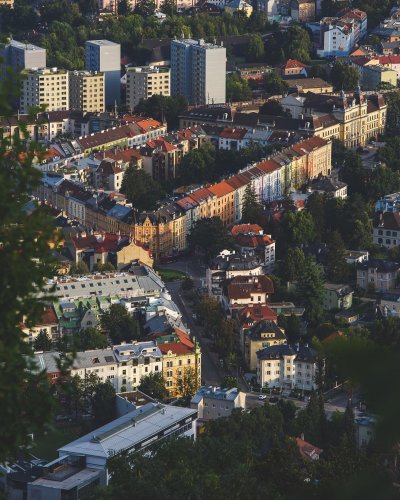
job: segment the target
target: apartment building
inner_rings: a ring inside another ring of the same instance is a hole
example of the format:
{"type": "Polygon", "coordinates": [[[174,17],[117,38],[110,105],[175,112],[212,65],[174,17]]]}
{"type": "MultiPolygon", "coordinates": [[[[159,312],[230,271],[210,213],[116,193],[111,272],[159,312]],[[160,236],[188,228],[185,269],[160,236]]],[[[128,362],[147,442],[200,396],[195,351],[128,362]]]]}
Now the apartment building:
{"type": "Polygon", "coordinates": [[[159,66],[147,66],[145,67],[128,67],[126,75],[127,80],[126,87],[126,104],[127,108],[133,110],[139,103],[141,99],[145,100],[149,98],[153,95],[159,95],[170,96],[170,68],[159,66]]]}
{"type": "Polygon", "coordinates": [[[373,240],[374,244],[388,248],[388,249],[398,247],[400,244],[400,214],[397,210],[393,212],[385,212],[377,214],[373,222],[373,240]]]}
{"type": "Polygon", "coordinates": [[[257,352],[268,347],[275,345],[287,344],[287,339],[283,329],[281,328],[273,321],[262,320],[258,322],[246,331],[243,336],[243,352],[246,364],[251,371],[255,371],[257,367],[257,352]]]}
{"type": "Polygon", "coordinates": [[[13,71],[17,73],[22,70],[26,69],[41,68],[46,68],[46,49],[37,46],[32,44],[22,43],[16,40],[9,40],[8,42],[0,45],[0,55],[2,59],[0,70],[4,78],[6,66],[10,66],[13,71]]]}
{"type": "Polygon", "coordinates": [[[69,74],[69,87],[70,109],[85,112],[105,112],[105,77],[103,72],[93,71],[71,71],[69,74]]]}
{"type": "Polygon", "coordinates": [[[28,113],[30,108],[35,107],[44,106],[47,111],[61,111],[69,109],[69,72],[55,67],[53,68],[29,69],[24,72],[24,76],[20,101],[20,109],[21,113],[28,113]]]}
{"type": "Polygon", "coordinates": [[[387,292],[395,288],[397,284],[400,268],[400,264],[396,262],[384,260],[369,259],[369,260],[361,263],[357,265],[357,285],[361,288],[365,289],[370,288],[380,292],[387,292]]]}
{"type": "Polygon", "coordinates": [[[184,95],[189,102],[194,105],[217,104],[226,102],[226,48],[221,46],[210,43],[206,43],[202,40],[182,39],[184,40],[173,40],[171,44],[171,95],[184,95]]]}
{"type": "Polygon", "coordinates": [[[228,389],[226,388],[222,389],[218,387],[201,387],[193,397],[190,403],[190,407],[198,412],[198,417],[199,421],[206,421],[216,419],[222,417],[227,417],[231,415],[233,409],[238,408],[246,409],[246,394],[235,388],[228,389]]]}
{"type": "Polygon", "coordinates": [[[306,345],[296,349],[288,345],[284,344],[280,345],[271,346],[257,352],[257,381],[262,387],[267,386],[271,388],[277,387],[287,391],[295,388],[309,391],[317,389],[316,378],[317,369],[316,358],[316,352],[306,345]]]}
{"type": "Polygon", "coordinates": [[[85,46],[86,54],[86,70],[103,72],[105,76],[105,102],[106,106],[113,106],[120,103],[121,92],[120,91],[121,65],[121,48],[119,44],[106,40],[92,40],[86,42],[85,46]]]}

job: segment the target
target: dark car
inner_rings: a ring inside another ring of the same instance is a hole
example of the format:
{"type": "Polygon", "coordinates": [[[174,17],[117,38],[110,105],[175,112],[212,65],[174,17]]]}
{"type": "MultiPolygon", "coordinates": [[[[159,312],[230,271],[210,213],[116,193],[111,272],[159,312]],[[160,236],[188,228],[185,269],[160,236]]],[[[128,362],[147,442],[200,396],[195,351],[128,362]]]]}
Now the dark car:
{"type": "Polygon", "coordinates": [[[269,397],[269,402],[274,404],[278,402],[279,400],[279,398],[275,396],[274,396],[270,398],[269,397]]]}

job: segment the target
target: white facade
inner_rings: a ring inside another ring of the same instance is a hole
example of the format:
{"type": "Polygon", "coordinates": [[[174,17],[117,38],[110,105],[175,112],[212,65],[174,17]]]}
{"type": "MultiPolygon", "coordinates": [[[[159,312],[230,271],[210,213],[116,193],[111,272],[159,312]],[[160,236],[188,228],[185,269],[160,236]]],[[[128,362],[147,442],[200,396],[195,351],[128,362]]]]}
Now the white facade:
{"type": "Polygon", "coordinates": [[[355,45],[355,38],[356,32],[352,26],[349,28],[345,26],[341,26],[334,24],[330,24],[322,27],[323,31],[322,49],[317,50],[317,54],[321,57],[336,56],[344,56],[349,54],[355,45]]]}
{"type": "Polygon", "coordinates": [[[127,69],[126,98],[126,104],[128,108],[132,110],[139,104],[140,100],[145,100],[149,98],[153,95],[159,95],[170,96],[170,69],[162,67],[151,67],[131,67],[127,69]]]}
{"type": "Polygon", "coordinates": [[[85,43],[86,57],[86,69],[90,71],[97,71],[104,72],[105,76],[105,100],[107,106],[112,106],[116,103],[120,103],[121,53],[121,48],[119,44],[106,40],[92,40],[85,43]]]}
{"type": "Polygon", "coordinates": [[[173,40],[171,44],[171,95],[184,95],[191,104],[198,105],[226,103],[226,47],[204,42],[204,40],[195,40],[187,39],[185,40],[173,40]]]}

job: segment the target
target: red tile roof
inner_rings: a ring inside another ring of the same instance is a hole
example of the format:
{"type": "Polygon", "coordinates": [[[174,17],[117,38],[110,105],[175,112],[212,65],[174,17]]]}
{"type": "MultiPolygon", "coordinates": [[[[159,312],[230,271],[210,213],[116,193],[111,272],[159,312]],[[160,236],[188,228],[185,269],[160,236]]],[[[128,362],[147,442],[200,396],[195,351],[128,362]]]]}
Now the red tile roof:
{"type": "Polygon", "coordinates": [[[226,180],[227,183],[231,185],[234,189],[238,189],[248,184],[249,182],[249,180],[245,177],[240,174],[238,174],[226,180]]]}
{"type": "Polygon", "coordinates": [[[193,350],[186,345],[180,342],[169,342],[167,343],[162,343],[158,344],[158,346],[161,352],[165,355],[170,351],[174,354],[179,356],[180,355],[185,355],[192,354],[193,350]]]}
{"type": "Polygon", "coordinates": [[[262,275],[258,276],[238,276],[232,279],[227,288],[228,297],[231,299],[238,299],[251,297],[250,296],[251,293],[261,292],[273,294],[274,292],[274,288],[272,280],[267,276],[262,275]]]}
{"type": "Polygon", "coordinates": [[[159,149],[164,152],[174,151],[178,148],[168,142],[163,138],[159,138],[161,139],[150,140],[146,142],[146,145],[150,147],[155,149],[155,148],[159,149]]]}
{"type": "Polygon", "coordinates": [[[304,459],[309,460],[314,460],[318,459],[323,450],[311,444],[300,438],[296,438],[296,443],[299,449],[301,455],[304,459]]]}
{"type": "Polygon", "coordinates": [[[302,68],[306,68],[307,66],[301,62],[297,60],[293,59],[289,59],[284,63],[283,63],[281,67],[284,69],[302,68]]]}
{"type": "Polygon", "coordinates": [[[225,127],[220,134],[221,139],[222,138],[231,139],[242,139],[246,134],[247,133],[247,129],[241,128],[237,128],[225,127]]]}
{"type": "Polygon", "coordinates": [[[224,181],[223,181],[209,187],[208,190],[210,191],[218,197],[221,197],[233,192],[235,190],[234,189],[231,185],[224,181]]]}
{"type": "Polygon", "coordinates": [[[269,307],[265,305],[254,305],[252,304],[240,310],[239,315],[239,321],[242,326],[244,326],[249,322],[253,323],[254,321],[269,320],[276,322],[277,320],[277,316],[276,312],[269,307]]]}
{"type": "Polygon", "coordinates": [[[121,237],[119,235],[107,233],[103,234],[94,234],[80,233],[78,236],[71,237],[71,241],[74,247],[78,250],[83,250],[89,248],[93,248],[97,253],[101,253],[108,252],[112,250],[116,250],[118,247],[118,241],[121,237]]]}
{"type": "Polygon", "coordinates": [[[36,326],[43,326],[47,325],[58,324],[58,319],[56,314],[52,306],[48,306],[46,307],[45,307],[42,315],[40,320],[36,326]]]}
{"type": "Polygon", "coordinates": [[[208,198],[214,196],[214,194],[207,188],[201,188],[189,194],[188,197],[199,203],[200,202],[207,199],[208,198]]]}
{"type": "Polygon", "coordinates": [[[232,227],[232,236],[236,236],[239,234],[245,234],[254,233],[263,234],[263,229],[257,224],[239,224],[241,225],[236,225],[232,227]]]}

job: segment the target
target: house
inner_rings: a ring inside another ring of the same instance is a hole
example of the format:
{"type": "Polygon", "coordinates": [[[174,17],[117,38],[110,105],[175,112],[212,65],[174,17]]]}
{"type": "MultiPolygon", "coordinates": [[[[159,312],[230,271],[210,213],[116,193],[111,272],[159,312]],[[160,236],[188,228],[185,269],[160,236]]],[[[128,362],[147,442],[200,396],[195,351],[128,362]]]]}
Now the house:
{"type": "Polygon", "coordinates": [[[313,180],[309,187],[312,192],[317,192],[323,194],[327,194],[333,196],[333,198],[338,198],[345,199],[347,196],[347,184],[337,179],[330,176],[322,177],[313,180]]]}
{"type": "Polygon", "coordinates": [[[396,193],[388,194],[383,197],[376,202],[375,207],[376,212],[400,212],[400,193],[398,192],[396,193]]]}
{"type": "Polygon", "coordinates": [[[192,341],[189,336],[177,329],[175,329],[176,336],[171,337],[169,336],[157,337],[156,340],[159,348],[163,355],[163,376],[168,393],[171,398],[182,396],[181,381],[186,382],[184,381],[191,378],[191,383],[196,389],[201,386],[201,351],[200,346],[196,341],[192,341]]]}
{"type": "Polygon", "coordinates": [[[235,388],[228,389],[226,388],[222,389],[218,387],[201,387],[192,398],[190,404],[190,408],[196,410],[198,415],[198,422],[212,420],[222,417],[227,417],[231,415],[233,409],[238,408],[246,409],[246,394],[235,388]]]}
{"type": "Polygon", "coordinates": [[[336,320],[340,320],[349,325],[354,323],[359,320],[359,315],[355,311],[350,309],[351,310],[343,310],[339,311],[335,314],[335,318],[336,320]]]}
{"type": "Polygon", "coordinates": [[[209,294],[213,293],[220,296],[222,293],[222,286],[226,280],[239,276],[257,276],[263,274],[263,262],[255,255],[239,254],[234,251],[224,250],[215,258],[211,262],[209,266],[206,270],[206,284],[209,294]]]}
{"type": "Polygon", "coordinates": [[[361,263],[368,260],[369,256],[369,252],[360,250],[361,251],[346,250],[345,253],[345,259],[347,264],[353,265],[359,263],[361,263]]]}
{"type": "Polygon", "coordinates": [[[291,78],[286,80],[286,82],[289,86],[289,92],[294,92],[292,91],[308,93],[309,92],[320,94],[333,92],[333,86],[321,78],[317,77],[311,78],[291,78]]]}
{"type": "Polygon", "coordinates": [[[109,159],[104,159],[106,160],[102,160],[100,164],[95,171],[93,177],[93,186],[97,189],[103,189],[107,191],[115,191],[119,192],[122,184],[122,180],[124,175],[124,170],[119,166],[117,161],[109,159]]]}
{"type": "Polygon", "coordinates": [[[304,440],[304,434],[302,434],[300,438],[298,436],[296,439],[296,443],[298,447],[300,454],[304,460],[308,461],[312,461],[319,460],[321,454],[323,450],[311,444],[304,440]]]}
{"type": "Polygon", "coordinates": [[[58,318],[52,305],[43,306],[43,310],[39,322],[32,326],[29,326],[24,323],[21,326],[22,331],[25,335],[25,340],[30,343],[34,342],[39,334],[43,332],[46,333],[49,338],[54,341],[58,339],[60,335],[60,327],[58,318]]]}
{"type": "Polygon", "coordinates": [[[396,247],[400,245],[400,212],[396,211],[388,211],[381,213],[377,213],[373,221],[373,240],[374,244],[388,248],[396,247]]]}
{"type": "Polygon", "coordinates": [[[352,305],[353,291],[350,286],[342,284],[325,283],[324,288],[324,297],[323,306],[325,310],[332,310],[336,309],[345,310],[350,309],[352,305]]]}
{"type": "Polygon", "coordinates": [[[400,264],[396,262],[384,260],[370,259],[357,265],[357,285],[361,288],[366,289],[371,288],[377,291],[383,292],[387,292],[393,289],[397,284],[400,268],[400,264]]]}
{"type": "MultiPolygon", "coordinates": [[[[100,484],[104,485],[108,484],[110,478],[107,465],[111,450],[116,454],[124,452],[135,453],[140,452],[162,440],[181,436],[196,439],[196,431],[197,411],[193,409],[174,406],[168,406],[157,403],[149,403],[120,417],[115,420],[64,446],[58,450],[59,458],[72,457],[80,457],[84,462],[87,468],[100,472],[100,484]]],[[[37,491],[35,499],[39,497],[37,491]]],[[[43,498],[49,498],[44,494],[43,498]]]]}
{"type": "Polygon", "coordinates": [[[235,246],[239,249],[242,254],[252,254],[260,256],[264,262],[266,272],[270,273],[273,271],[275,264],[275,242],[270,235],[266,235],[261,227],[256,224],[241,224],[232,227],[232,236],[235,242],[235,246]]]}
{"type": "Polygon", "coordinates": [[[250,371],[256,371],[257,365],[257,352],[267,347],[277,345],[286,344],[287,340],[283,329],[278,326],[276,322],[272,321],[262,320],[252,326],[243,333],[242,344],[242,351],[244,354],[245,361],[250,371]]]}
{"type": "Polygon", "coordinates": [[[290,3],[290,8],[291,16],[294,21],[305,23],[308,22],[312,22],[315,20],[316,12],[316,0],[292,0],[290,3]]]}
{"type": "Polygon", "coordinates": [[[289,59],[276,68],[278,73],[282,78],[289,77],[307,77],[308,66],[301,62],[297,60],[293,59],[289,59]]]}
{"type": "Polygon", "coordinates": [[[239,12],[243,12],[244,13],[246,17],[250,17],[253,11],[253,7],[248,3],[243,0],[231,0],[225,4],[224,11],[232,15],[235,13],[239,12]]]}
{"type": "Polygon", "coordinates": [[[289,390],[296,386],[299,389],[310,391],[317,388],[316,379],[317,370],[316,359],[316,353],[314,349],[310,348],[306,345],[302,346],[297,349],[286,344],[271,346],[257,352],[257,381],[263,388],[266,384],[269,387],[278,387],[285,390],[289,390]]]}
{"type": "Polygon", "coordinates": [[[394,317],[400,317],[400,292],[393,292],[389,293],[384,293],[380,295],[379,302],[380,308],[382,312],[383,316],[388,317],[396,316],[394,317]]]}
{"type": "Polygon", "coordinates": [[[256,304],[263,305],[269,302],[274,292],[273,281],[267,276],[262,275],[258,276],[236,276],[236,277],[226,281],[223,288],[222,302],[226,310],[232,314],[235,310],[251,304],[256,304]]]}
{"type": "Polygon", "coordinates": [[[361,450],[367,446],[374,436],[376,431],[377,421],[376,416],[366,415],[359,417],[355,418],[357,447],[361,450]]]}

